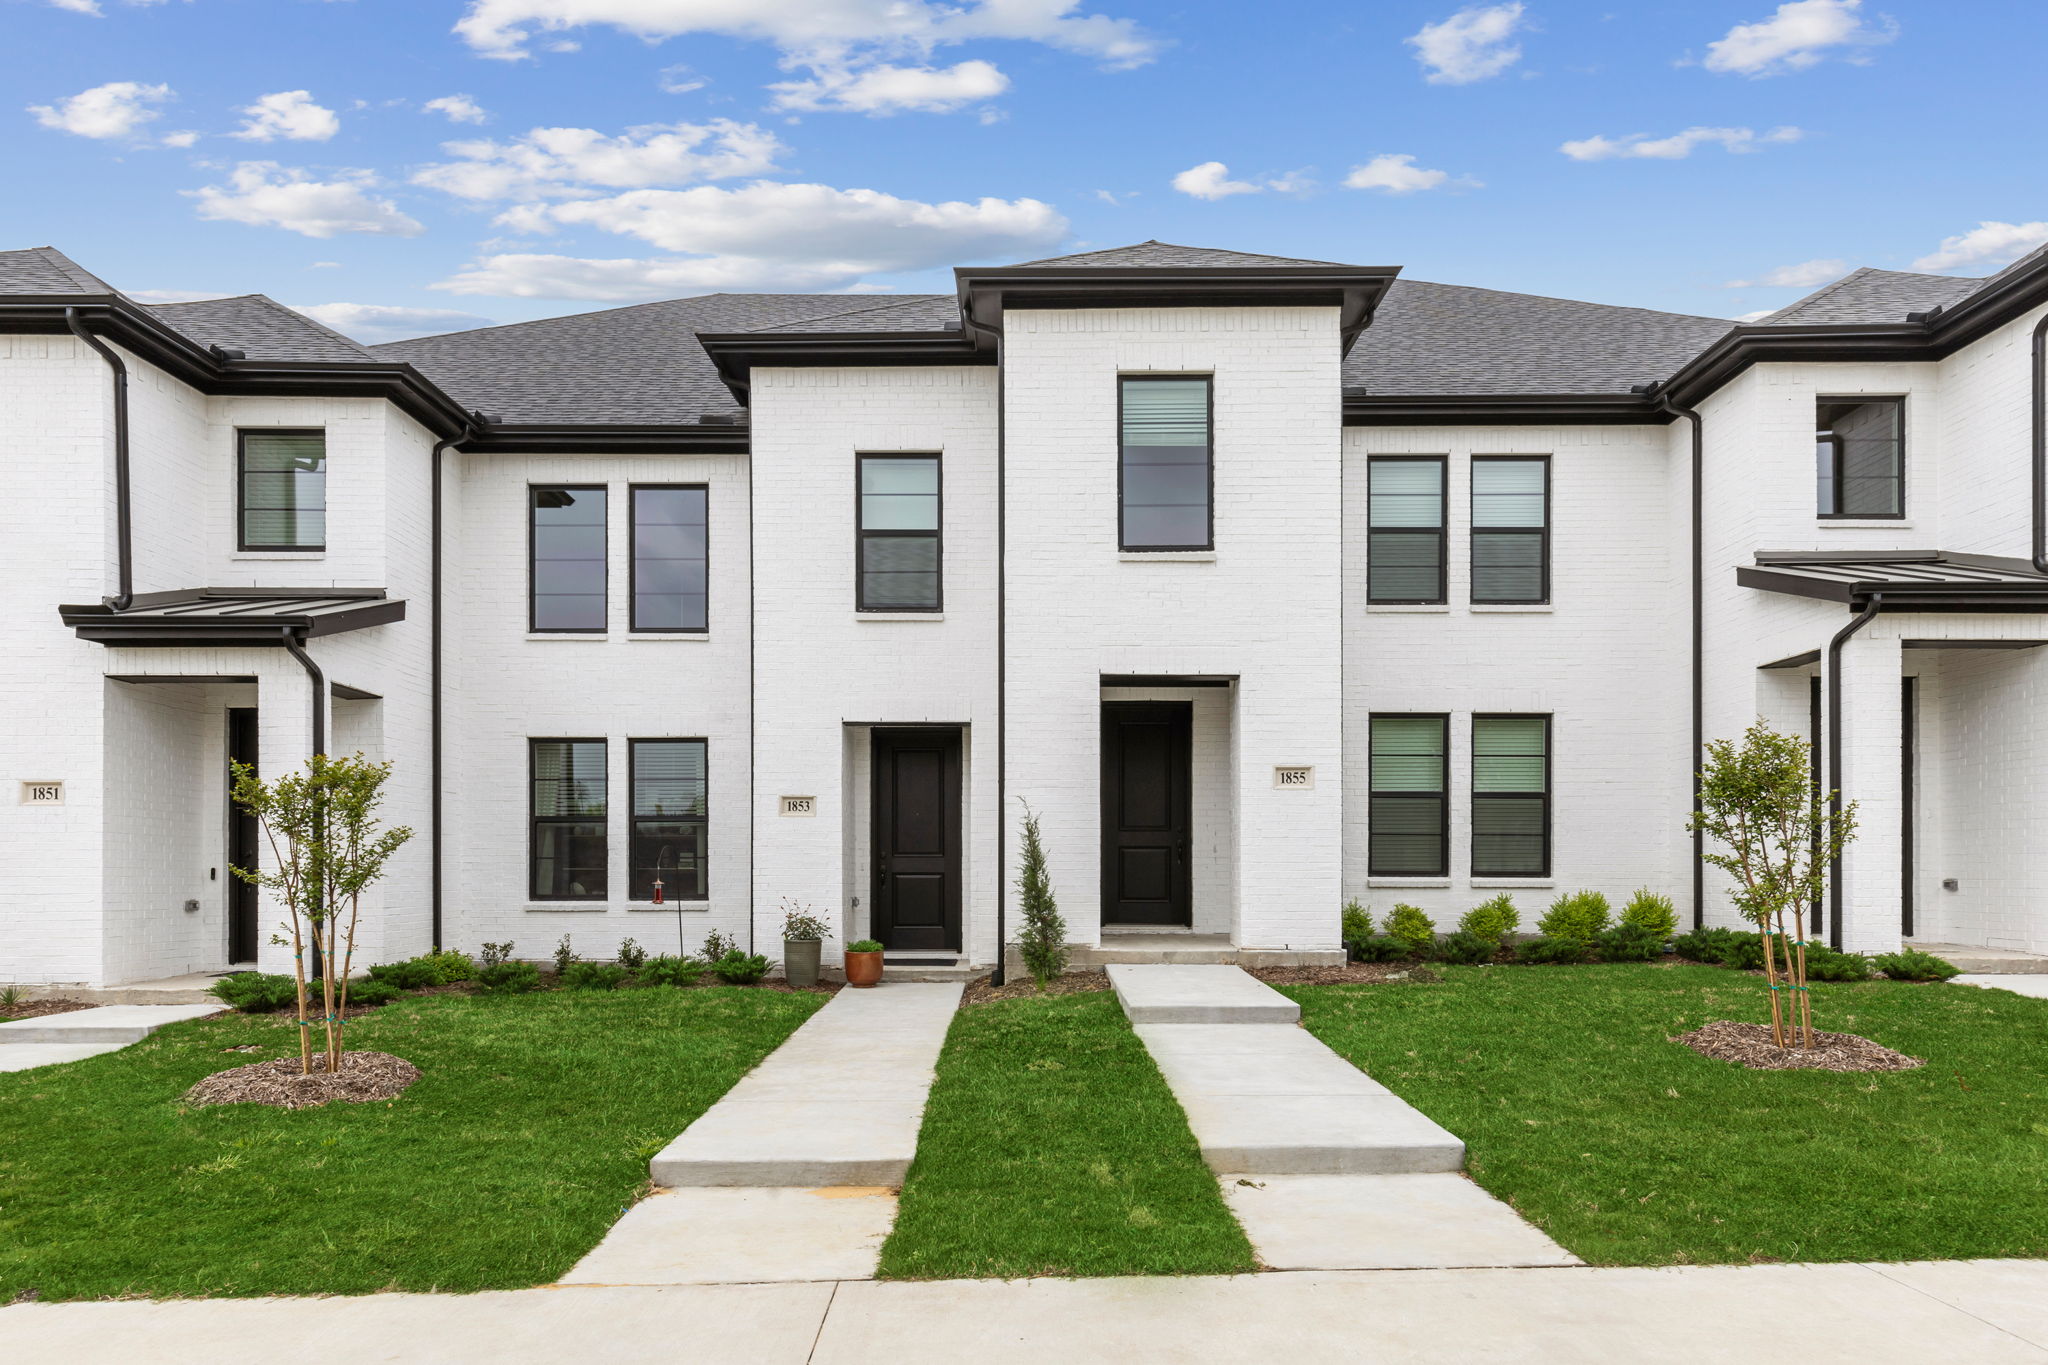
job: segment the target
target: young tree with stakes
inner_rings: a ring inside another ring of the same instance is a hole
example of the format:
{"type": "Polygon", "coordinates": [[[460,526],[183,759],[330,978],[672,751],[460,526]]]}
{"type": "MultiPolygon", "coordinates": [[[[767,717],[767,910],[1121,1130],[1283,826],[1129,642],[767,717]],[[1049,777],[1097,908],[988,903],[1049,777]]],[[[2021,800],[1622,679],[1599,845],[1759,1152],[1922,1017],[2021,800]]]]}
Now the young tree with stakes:
{"type": "Polygon", "coordinates": [[[1763,941],[1774,1041],[1786,1048],[1788,1032],[1796,1032],[1802,1049],[1814,1046],[1806,966],[1806,910],[1824,894],[1829,870],[1856,833],[1857,807],[1852,801],[1837,812],[1828,810],[1833,793],[1823,793],[1812,778],[1810,745],[1800,737],[1779,733],[1759,719],[1739,741],[1717,740],[1706,743],[1706,763],[1700,773],[1700,808],[1688,823],[1726,850],[1705,854],[1705,860],[1729,873],[1735,883],[1730,895],[1739,911],[1757,927],[1763,941]],[[1783,996],[1792,995],[1792,1009],[1786,1010],[1783,996]]]}
{"type": "Polygon", "coordinates": [[[1064,972],[1068,958],[1065,925],[1052,891],[1037,815],[1025,804],[1024,809],[1022,862],[1018,885],[1023,926],[1019,941],[1020,954],[1038,990],[1043,991],[1048,981],[1064,972]]]}
{"type": "Polygon", "coordinates": [[[339,1072],[345,1011],[362,894],[382,876],[392,855],[414,835],[409,827],[384,828],[377,812],[392,764],[370,762],[359,753],[350,757],[311,756],[305,769],[265,783],[249,764],[233,763],[233,801],[260,823],[271,853],[271,869],[230,867],[233,875],[270,892],[287,910],[290,938],[278,935],[271,941],[293,948],[303,1074],[314,1070],[305,953],[309,943],[318,959],[325,1049],[324,1071],[339,1072]]]}

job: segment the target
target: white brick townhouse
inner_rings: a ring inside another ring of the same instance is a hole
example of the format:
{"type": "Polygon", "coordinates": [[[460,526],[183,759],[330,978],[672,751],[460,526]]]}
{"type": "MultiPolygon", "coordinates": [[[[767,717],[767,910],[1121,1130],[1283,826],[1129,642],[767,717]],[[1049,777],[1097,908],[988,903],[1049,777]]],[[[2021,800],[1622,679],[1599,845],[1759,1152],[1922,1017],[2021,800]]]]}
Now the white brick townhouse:
{"type": "Polygon", "coordinates": [[[952,296],[710,295],[364,348],[262,297],[141,305],[47,247],[0,254],[0,443],[11,495],[0,508],[0,981],[112,984],[284,959],[268,941],[276,918],[226,872],[261,855],[224,795],[230,758],[279,773],[321,749],[394,759],[390,815],[416,828],[365,929],[372,960],[509,938],[538,958],[565,932],[586,956],[722,933],[776,955],[782,902],[809,904],[848,938],[874,935],[898,957],[988,965],[1017,930],[1013,887],[1024,808],[1038,812],[1063,910],[1079,944],[1175,933],[1240,954],[1335,953],[1341,901],[1416,902],[1444,921],[1503,887],[1534,912],[1559,888],[1662,889],[1711,923],[1729,915],[1684,829],[1696,745],[1764,717],[1819,738],[1824,777],[1862,804],[1863,836],[1843,861],[1825,932],[1852,950],[1919,938],[2048,951],[2048,554],[2042,521],[2045,255],[1981,280],[1863,270],[1753,325],[1398,279],[1398,271],[1148,243],[1018,266],[960,269],[952,296]]]}

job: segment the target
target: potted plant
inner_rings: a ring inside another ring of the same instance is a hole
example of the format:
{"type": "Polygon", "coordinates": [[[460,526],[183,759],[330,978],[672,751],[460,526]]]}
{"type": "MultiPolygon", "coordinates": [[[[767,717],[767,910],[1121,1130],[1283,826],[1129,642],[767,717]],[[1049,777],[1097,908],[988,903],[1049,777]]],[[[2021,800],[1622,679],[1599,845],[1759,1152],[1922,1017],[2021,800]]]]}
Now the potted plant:
{"type": "Polygon", "coordinates": [[[827,925],[811,913],[808,907],[786,898],[783,905],[785,915],[783,964],[788,985],[795,988],[810,988],[818,984],[822,941],[827,935],[827,925]]]}
{"type": "Polygon", "coordinates": [[[883,973],[883,944],[871,939],[863,939],[848,944],[845,953],[845,969],[847,985],[857,987],[872,987],[878,983],[883,973]]]}

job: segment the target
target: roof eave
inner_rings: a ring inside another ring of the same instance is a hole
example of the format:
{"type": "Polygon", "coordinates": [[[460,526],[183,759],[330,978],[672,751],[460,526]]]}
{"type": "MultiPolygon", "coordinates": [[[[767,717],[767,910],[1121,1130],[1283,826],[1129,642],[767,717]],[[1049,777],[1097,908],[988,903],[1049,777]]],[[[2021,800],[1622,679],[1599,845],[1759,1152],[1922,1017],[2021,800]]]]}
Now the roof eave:
{"type": "Polygon", "coordinates": [[[963,330],[911,332],[697,333],[696,337],[737,402],[747,404],[753,367],[777,367],[959,366],[995,364],[995,352],[978,347],[963,330]]]}
{"type": "Polygon", "coordinates": [[[1664,425],[1673,420],[1673,414],[1639,394],[1556,394],[1378,395],[1350,391],[1343,397],[1343,423],[1348,426],[1513,425],[1664,425]]]}

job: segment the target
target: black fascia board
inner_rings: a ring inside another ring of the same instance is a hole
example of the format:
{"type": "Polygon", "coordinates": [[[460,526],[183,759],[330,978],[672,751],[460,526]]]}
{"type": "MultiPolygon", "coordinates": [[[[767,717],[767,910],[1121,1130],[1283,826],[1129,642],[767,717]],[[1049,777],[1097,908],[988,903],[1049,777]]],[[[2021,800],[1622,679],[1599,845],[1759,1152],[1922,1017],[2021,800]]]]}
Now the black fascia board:
{"type": "Polygon", "coordinates": [[[1794,572],[1775,572],[1769,565],[1737,566],[1736,581],[1741,586],[1838,603],[1859,611],[1868,606],[1873,595],[1882,594],[1880,612],[2048,612],[2048,582],[1908,582],[1897,580],[1825,580],[1794,572]]]}
{"type": "Polygon", "coordinates": [[[1343,396],[1343,424],[1348,426],[1473,425],[1667,425],[1675,414],[1638,394],[1414,395],[1377,395],[1350,391],[1343,396]]]}
{"type": "Polygon", "coordinates": [[[464,454],[491,455],[564,454],[674,455],[697,454],[746,454],[750,447],[750,429],[745,422],[726,423],[672,424],[567,423],[495,424],[481,428],[477,436],[461,444],[464,454]]]}
{"type": "Polygon", "coordinates": [[[285,630],[301,632],[308,639],[403,621],[406,604],[403,599],[388,599],[382,589],[276,589],[201,588],[138,595],[128,610],[116,613],[103,603],[59,605],[60,618],[80,639],[106,644],[145,647],[193,647],[223,645],[281,646],[285,630]],[[280,610],[249,617],[202,614],[183,616],[161,614],[160,608],[216,601],[254,601],[264,599],[332,602],[338,599],[358,599],[360,604],[312,614],[280,610]]]}
{"type": "Polygon", "coordinates": [[[978,348],[962,330],[912,332],[804,333],[696,333],[697,340],[712,360],[721,379],[739,402],[746,403],[752,369],[755,365],[781,367],[944,366],[987,365],[996,363],[994,351],[978,348]]]}

